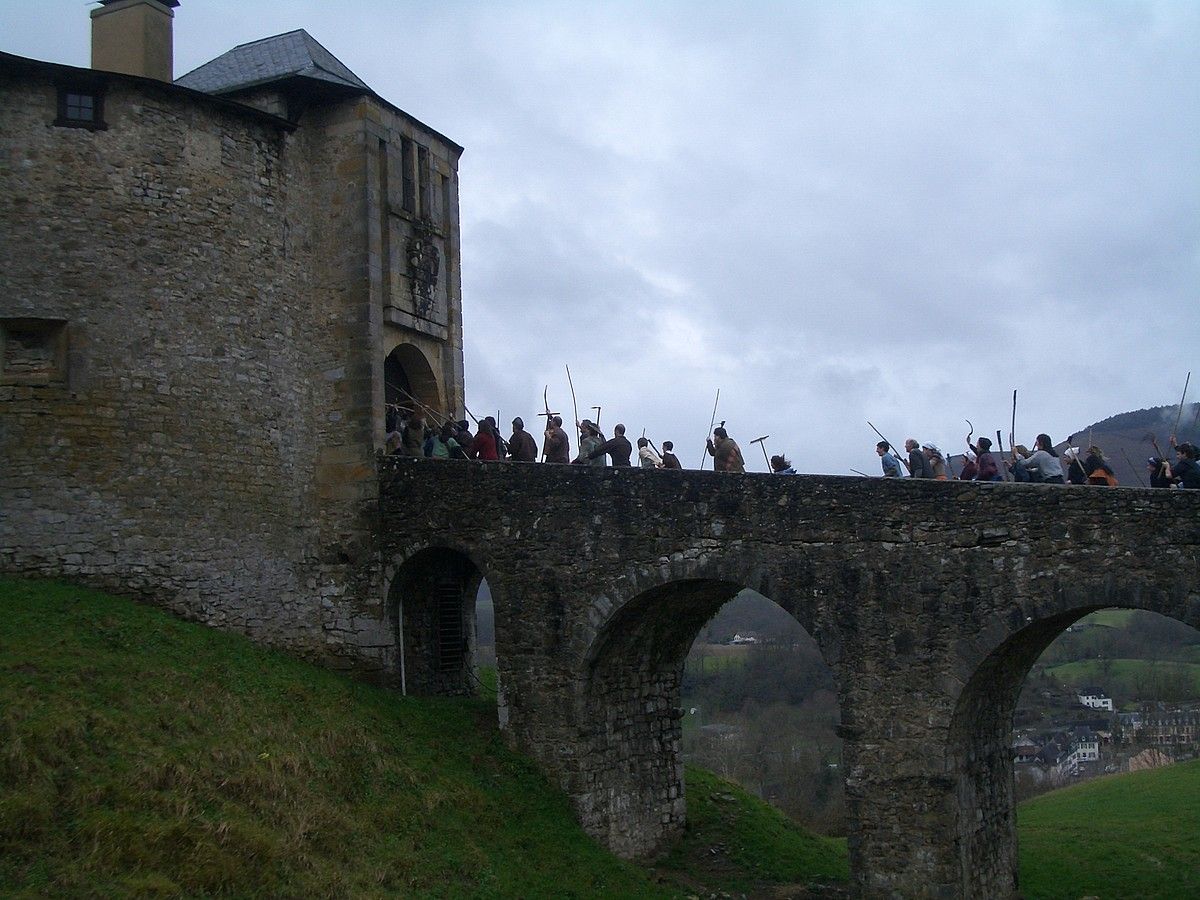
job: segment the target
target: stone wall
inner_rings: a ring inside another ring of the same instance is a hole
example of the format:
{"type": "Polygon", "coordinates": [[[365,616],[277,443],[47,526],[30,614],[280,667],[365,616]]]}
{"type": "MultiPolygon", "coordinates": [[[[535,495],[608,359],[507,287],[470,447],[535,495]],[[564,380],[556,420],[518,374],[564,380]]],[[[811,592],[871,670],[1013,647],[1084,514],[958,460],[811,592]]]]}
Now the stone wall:
{"type": "Polygon", "coordinates": [[[0,258],[0,319],[63,320],[70,355],[62,377],[35,384],[6,377],[0,391],[0,568],[65,576],[161,598],[180,613],[317,656],[324,654],[318,610],[316,455],[312,390],[313,336],[311,168],[287,123],[140,79],[104,78],[104,130],[55,127],[56,79],[6,71],[0,78],[0,258]]]}
{"type": "Polygon", "coordinates": [[[383,443],[383,362],[388,349],[404,339],[435,366],[443,395],[457,412],[462,400],[461,323],[457,252],[457,146],[374,97],[309,98],[298,124],[271,115],[293,106],[265,88],[242,105],[151,80],[0,56],[0,253],[0,360],[0,569],[67,576],[158,599],[182,614],[369,675],[383,671],[396,654],[372,542],[378,483],[373,456],[383,443]],[[441,333],[435,336],[385,319],[405,304],[380,289],[410,273],[403,247],[419,216],[392,215],[381,173],[398,151],[401,134],[426,148],[427,171],[439,178],[441,333]],[[58,87],[99,92],[103,115],[94,127],[63,127],[58,87]],[[380,240],[394,231],[398,249],[380,240]]]}
{"type": "Polygon", "coordinates": [[[498,664],[509,736],[569,792],[583,826],[622,856],[651,853],[683,827],[679,675],[689,646],[704,622],[739,589],[752,588],[780,604],[816,639],[838,682],[855,888],[861,896],[1015,896],[1018,890],[1009,744],[1014,700],[1031,663],[1056,634],[1088,611],[1111,606],[1150,609],[1200,627],[1200,492],[672,472],[388,459],[382,463],[380,537],[383,559],[396,575],[423,548],[444,547],[471,561],[487,579],[495,602],[498,664]]]}

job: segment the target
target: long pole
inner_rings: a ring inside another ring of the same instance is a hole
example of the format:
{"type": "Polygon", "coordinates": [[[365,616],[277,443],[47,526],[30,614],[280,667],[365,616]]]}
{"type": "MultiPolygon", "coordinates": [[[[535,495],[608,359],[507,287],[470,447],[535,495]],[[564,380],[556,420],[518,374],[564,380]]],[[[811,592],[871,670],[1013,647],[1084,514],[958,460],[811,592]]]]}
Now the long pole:
{"type": "Polygon", "coordinates": [[[404,597],[401,595],[398,605],[398,635],[402,696],[407,696],[406,684],[405,651],[404,628],[404,597]]]}
{"type": "Polygon", "coordinates": [[[1010,449],[1015,446],[1015,422],[1017,403],[1017,389],[1014,389],[1013,393],[1012,408],[1012,413],[1010,429],[1010,449]]]}
{"type": "Polygon", "coordinates": [[[719,400],[720,389],[718,387],[716,394],[708,431],[706,435],[705,448],[702,457],[700,468],[702,471],[708,456],[707,450],[708,444],[711,439],[712,432],[716,421],[715,417],[719,400]]]}
{"type": "MultiPolygon", "coordinates": [[[[1004,480],[1009,482],[1012,478],[1007,462],[1004,457],[1002,439],[1000,430],[997,430],[996,435],[999,456],[1001,464],[1004,468],[1004,480]]],[[[1015,454],[1015,445],[1010,444],[1010,452],[1015,454]]]]}
{"type": "Polygon", "coordinates": [[[418,407],[435,420],[440,425],[450,420],[444,418],[443,415],[419,400],[411,394],[398,386],[385,381],[386,386],[391,389],[396,391],[409,399],[418,407]]]}
{"type": "Polygon", "coordinates": [[[1183,411],[1188,385],[1190,382],[1190,371],[1188,371],[1180,403],[1175,425],[1172,432],[1172,439],[1177,435],[1179,422],[1183,411]]]}
{"type": "Polygon", "coordinates": [[[1127,462],[1133,471],[1140,485],[1144,488],[1146,485],[1141,476],[1137,468],[1129,457],[1126,451],[1122,448],[1121,452],[1127,462]]]}
{"type": "Polygon", "coordinates": [[[571,393],[575,425],[577,432],[577,442],[580,434],[580,430],[578,412],[575,392],[573,387],[573,383],[569,369],[569,365],[565,366],[571,393]]]}

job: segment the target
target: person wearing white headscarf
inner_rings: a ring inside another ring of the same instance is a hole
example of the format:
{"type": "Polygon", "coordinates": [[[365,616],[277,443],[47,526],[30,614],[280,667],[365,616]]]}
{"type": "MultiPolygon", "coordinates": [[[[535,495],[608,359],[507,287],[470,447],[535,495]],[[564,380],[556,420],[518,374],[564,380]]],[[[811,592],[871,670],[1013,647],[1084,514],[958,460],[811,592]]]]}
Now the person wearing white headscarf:
{"type": "Polygon", "coordinates": [[[945,460],[940,450],[933,443],[923,443],[921,447],[924,456],[927,461],[932,477],[936,480],[948,480],[947,470],[945,460]]]}

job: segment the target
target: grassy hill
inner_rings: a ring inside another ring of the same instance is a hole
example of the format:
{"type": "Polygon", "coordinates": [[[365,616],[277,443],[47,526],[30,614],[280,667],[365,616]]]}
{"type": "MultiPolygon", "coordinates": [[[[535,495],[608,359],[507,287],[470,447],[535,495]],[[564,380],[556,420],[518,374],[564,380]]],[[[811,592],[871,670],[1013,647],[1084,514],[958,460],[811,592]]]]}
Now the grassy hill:
{"type": "Polygon", "coordinates": [[[845,843],[811,836],[762,803],[705,773],[688,773],[691,825],[675,852],[656,870],[620,862],[580,831],[562,794],[548,785],[528,760],[506,749],[495,725],[495,705],[484,700],[403,698],[263,649],[240,637],[180,621],[151,607],[60,584],[0,579],[0,896],[199,896],[660,897],[685,896],[698,882],[747,886],[766,881],[804,882],[846,876],[845,843]]]}
{"type": "Polygon", "coordinates": [[[1127,705],[1133,705],[1135,701],[1166,696],[1162,685],[1171,684],[1182,698],[1200,697],[1200,663],[1135,659],[1110,659],[1106,660],[1082,660],[1045,667],[1045,672],[1063,684],[1078,688],[1095,683],[1103,686],[1114,695],[1125,699],[1127,705]]]}
{"type": "MultiPolygon", "coordinates": [[[[562,794],[548,785],[529,761],[506,749],[495,726],[495,708],[487,701],[403,698],[265,650],[244,639],[177,620],[157,610],[94,592],[52,583],[0,579],[0,896],[178,896],[679,897],[716,890],[759,896],[803,896],[806,884],[843,882],[847,874],[845,842],[812,836],[739,789],[703,771],[687,772],[689,826],[681,840],[651,869],[615,860],[580,831],[562,794]]],[[[1020,809],[1022,888],[1028,898],[1200,896],[1200,763],[1095,782],[1041,797],[1020,809]]]]}
{"type": "Polygon", "coordinates": [[[1018,811],[1022,892],[1028,900],[1072,900],[1087,896],[1102,898],[1193,898],[1200,895],[1200,776],[1200,760],[1161,769],[1104,778],[1044,795],[1021,805],[1018,811]]]}

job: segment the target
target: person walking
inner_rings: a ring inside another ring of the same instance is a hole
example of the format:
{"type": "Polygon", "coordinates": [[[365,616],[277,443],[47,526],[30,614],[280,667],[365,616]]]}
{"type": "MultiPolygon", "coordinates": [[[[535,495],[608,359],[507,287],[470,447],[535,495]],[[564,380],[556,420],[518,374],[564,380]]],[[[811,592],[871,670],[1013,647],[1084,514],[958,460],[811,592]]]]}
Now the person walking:
{"type": "Polygon", "coordinates": [[[569,451],[569,440],[566,432],[562,427],[562,418],[556,415],[549,421],[544,433],[543,454],[547,463],[569,464],[570,460],[569,451]]]}
{"type": "Polygon", "coordinates": [[[770,459],[772,473],[778,475],[797,475],[795,469],[785,456],[781,455],[773,455],[770,459]]]}
{"type": "Polygon", "coordinates": [[[891,451],[890,444],[886,441],[880,440],[876,446],[876,451],[881,460],[881,464],[884,477],[895,477],[900,478],[904,477],[903,469],[900,461],[891,451]]]}
{"type": "Polygon", "coordinates": [[[583,419],[578,425],[580,433],[578,454],[571,464],[599,466],[606,465],[603,455],[596,457],[592,455],[593,451],[603,444],[598,427],[588,419],[583,419]]]}
{"type": "Polygon", "coordinates": [[[1043,433],[1038,435],[1035,441],[1035,449],[1022,460],[1018,458],[1018,454],[1015,450],[1013,456],[1014,465],[1019,462],[1025,471],[1031,475],[1031,480],[1035,475],[1037,482],[1051,484],[1064,484],[1064,476],[1060,460],[1050,438],[1047,434],[1043,433]]]}
{"type": "Polygon", "coordinates": [[[613,427],[615,437],[602,443],[591,451],[588,458],[599,458],[603,465],[603,457],[606,453],[611,458],[611,465],[615,467],[627,467],[631,465],[632,445],[625,436],[625,426],[619,423],[613,427]]]}
{"type": "Polygon", "coordinates": [[[706,450],[714,459],[714,471],[723,472],[743,473],[745,469],[745,463],[739,447],[734,440],[729,437],[726,429],[722,426],[714,429],[713,438],[706,442],[706,450]]]}
{"type": "Polygon", "coordinates": [[[637,442],[639,462],[641,468],[663,468],[663,460],[655,450],[651,447],[648,439],[644,437],[640,437],[637,442]]]}
{"type": "Polygon", "coordinates": [[[490,415],[479,422],[478,430],[470,446],[468,456],[472,459],[477,459],[483,461],[495,461],[499,460],[498,449],[498,436],[494,420],[490,415]]]}
{"type": "Polygon", "coordinates": [[[1112,486],[1118,486],[1118,481],[1112,468],[1105,458],[1102,450],[1097,445],[1092,445],[1088,451],[1088,455],[1083,464],[1083,468],[1086,474],[1086,482],[1091,485],[1112,486]]]}
{"type": "Polygon", "coordinates": [[[909,475],[914,478],[933,478],[933,473],[928,460],[922,451],[920,442],[913,438],[908,438],[905,443],[905,448],[907,452],[909,475]]]}
{"type": "Polygon", "coordinates": [[[969,449],[975,454],[977,472],[974,480],[984,482],[997,482],[1005,480],[991,451],[992,442],[986,437],[980,437],[976,445],[968,444],[969,449]]]}
{"type": "Polygon", "coordinates": [[[948,474],[945,460],[939,448],[931,443],[925,443],[921,445],[921,450],[932,478],[936,480],[948,481],[948,474]]]}
{"type": "Polygon", "coordinates": [[[682,470],[682,466],[678,458],[673,452],[673,441],[664,441],[662,445],[662,468],[667,469],[682,470]]]}
{"type": "Polygon", "coordinates": [[[536,462],[538,453],[536,442],[531,434],[524,430],[524,422],[519,416],[512,420],[513,433],[508,443],[508,457],[514,461],[525,462],[536,462]]]}

